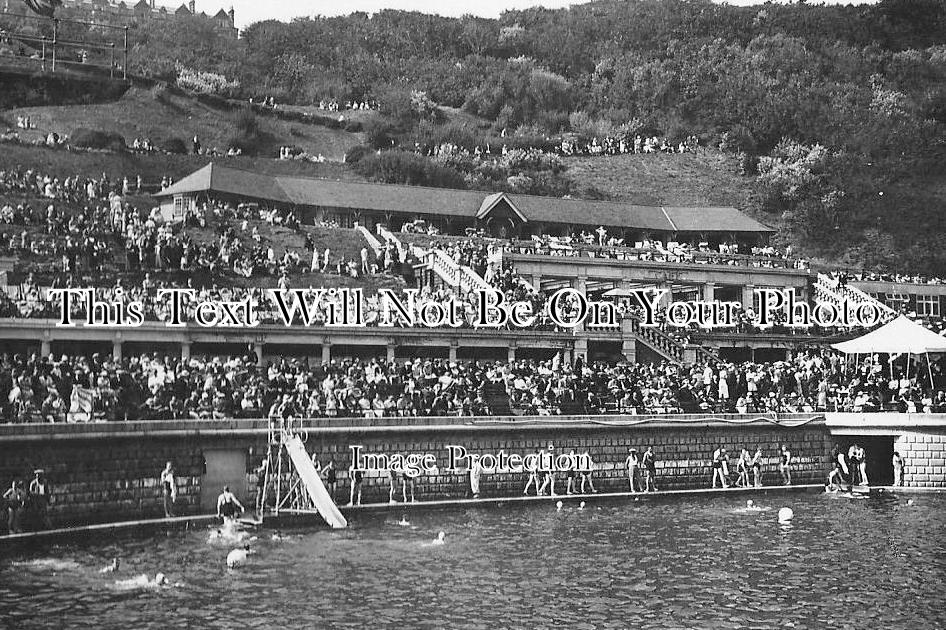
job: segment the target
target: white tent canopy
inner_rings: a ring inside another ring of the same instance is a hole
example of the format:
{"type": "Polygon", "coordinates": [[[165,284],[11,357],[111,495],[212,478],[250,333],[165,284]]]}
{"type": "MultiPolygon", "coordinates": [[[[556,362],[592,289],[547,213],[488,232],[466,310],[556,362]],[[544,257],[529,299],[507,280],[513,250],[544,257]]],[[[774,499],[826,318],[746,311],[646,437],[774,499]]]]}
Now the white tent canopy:
{"type": "Polygon", "coordinates": [[[855,339],[832,345],[834,349],[846,354],[870,354],[874,353],[893,354],[913,354],[946,353],[946,339],[901,315],[896,319],[873,331],[855,339]]]}

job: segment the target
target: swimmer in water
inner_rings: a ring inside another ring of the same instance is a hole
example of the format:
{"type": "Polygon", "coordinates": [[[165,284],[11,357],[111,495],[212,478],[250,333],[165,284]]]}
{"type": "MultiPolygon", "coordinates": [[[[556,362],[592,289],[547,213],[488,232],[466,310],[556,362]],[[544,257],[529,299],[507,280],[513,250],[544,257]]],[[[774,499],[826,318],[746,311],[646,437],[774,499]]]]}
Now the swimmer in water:
{"type": "Polygon", "coordinates": [[[120,561],[118,557],[115,557],[110,564],[100,569],[100,573],[113,573],[117,571],[120,565],[120,561]]]}
{"type": "Polygon", "coordinates": [[[157,588],[170,585],[166,576],[162,573],[157,573],[152,582],[146,574],[141,574],[133,578],[115,581],[115,586],[123,590],[129,590],[145,588],[157,588]]]}
{"type": "Polygon", "coordinates": [[[234,549],[227,555],[226,562],[228,568],[233,568],[244,565],[246,563],[248,556],[251,552],[249,545],[244,545],[243,549],[234,549]]]}
{"type": "Polygon", "coordinates": [[[437,538],[430,544],[435,545],[444,545],[445,543],[445,532],[441,531],[440,531],[437,538]]]}
{"type": "Polygon", "coordinates": [[[402,515],[402,516],[401,520],[396,524],[403,527],[410,526],[410,522],[406,520],[406,516],[402,515]]]}

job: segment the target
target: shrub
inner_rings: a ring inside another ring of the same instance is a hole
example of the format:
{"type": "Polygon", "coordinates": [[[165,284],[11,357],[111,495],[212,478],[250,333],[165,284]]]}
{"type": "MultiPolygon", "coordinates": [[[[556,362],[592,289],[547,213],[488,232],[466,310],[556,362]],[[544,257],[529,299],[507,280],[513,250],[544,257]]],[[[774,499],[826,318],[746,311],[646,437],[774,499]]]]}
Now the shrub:
{"type": "Polygon", "coordinates": [[[182,155],[189,153],[187,143],[179,137],[169,137],[167,138],[156,140],[155,144],[157,148],[168,153],[182,155]]]}
{"type": "Polygon", "coordinates": [[[84,128],[76,128],[71,135],[71,144],[76,147],[94,149],[100,149],[116,151],[123,151],[127,148],[124,138],[119,134],[113,132],[84,128]]]}
{"type": "Polygon", "coordinates": [[[355,165],[355,169],[361,176],[388,183],[464,189],[466,185],[463,175],[454,169],[438,164],[422,156],[399,150],[384,151],[379,155],[375,153],[365,154],[355,165]]]}

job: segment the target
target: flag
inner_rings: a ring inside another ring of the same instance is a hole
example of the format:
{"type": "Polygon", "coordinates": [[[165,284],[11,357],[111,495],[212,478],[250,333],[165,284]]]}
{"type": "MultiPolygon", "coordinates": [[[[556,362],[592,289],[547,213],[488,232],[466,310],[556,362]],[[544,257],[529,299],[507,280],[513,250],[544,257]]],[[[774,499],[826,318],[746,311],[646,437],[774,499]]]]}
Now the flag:
{"type": "Polygon", "coordinates": [[[34,12],[43,16],[52,18],[57,7],[62,5],[62,0],[24,0],[27,6],[34,12]]]}
{"type": "Polygon", "coordinates": [[[70,410],[67,419],[68,422],[87,422],[91,420],[93,396],[93,390],[89,388],[74,387],[71,396],[70,410]]]}

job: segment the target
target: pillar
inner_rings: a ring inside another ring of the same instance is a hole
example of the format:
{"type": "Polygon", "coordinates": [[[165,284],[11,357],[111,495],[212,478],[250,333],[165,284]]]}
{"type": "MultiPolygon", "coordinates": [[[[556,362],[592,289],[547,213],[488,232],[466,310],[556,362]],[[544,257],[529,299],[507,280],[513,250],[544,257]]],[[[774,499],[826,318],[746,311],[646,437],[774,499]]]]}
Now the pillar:
{"type": "Polygon", "coordinates": [[[515,344],[511,344],[508,348],[508,352],[507,357],[508,362],[512,362],[516,360],[516,349],[517,349],[515,344]]]}
{"type": "Polygon", "coordinates": [[[114,361],[122,361],[122,341],[118,339],[113,340],[112,356],[114,361]]]}
{"type": "Polygon", "coordinates": [[[51,353],[51,341],[44,338],[41,342],[41,356],[48,357],[51,353]]]}
{"type": "Polygon", "coordinates": [[[583,294],[586,292],[587,276],[581,275],[572,280],[572,287],[578,291],[583,294]]]}
{"type": "Polygon", "coordinates": [[[321,348],[322,352],[321,360],[322,364],[328,364],[331,360],[331,343],[327,342],[323,343],[321,348]]]}
{"type": "Polygon", "coordinates": [[[716,285],[712,282],[708,282],[703,284],[702,291],[702,301],[707,302],[711,302],[715,301],[715,291],[716,285]]]}
{"type": "MultiPolygon", "coordinates": [[[[386,345],[386,358],[388,362],[393,362],[395,359],[395,346],[392,342],[386,345]]],[[[323,347],[323,353],[324,351],[324,346],[323,347]]],[[[324,358],[324,353],[323,356],[324,358]]]]}
{"type": "Polygon", "coordinates": [[[256,342],[253,347],[259,365],[262,365],[264,360],[264,344],[261,342],[256,342]]]}
{"type": "Polygon", "coordinates": [[[453,362],[457,361],[458,351],[458,345],[455,343],[451,343],[449,347],[449,356],[448,354],[449,361],[453,362]]]}
{"type": "Polygon", "coordinates": [[[583,337],[575,340],[573,356],[573,362],[580,357],[586,365],[588,361],[588,339],[583,337]]]}
{"type": "Polygon", "coordinates": [[[191,341],[183,341],[181,345],[181,356],[182,360],[186,361],[190,359],[191,355],[191,341]]]}
{"type": "Polygon", "coordinates": [[[627,361],[630,363],[636,363],[636,340],[633,336],[629,338],[625,337],[622,342],[622,353],[627,361]]]}
{"type": "Polygon", "coordinates": [[[532,273],[532,285],[536,291],[541,291],[542,275],[539,273],[532,273]]]}
{"type": "Polygon", "coordinates": [[[747,284],[743,286],[742,295],[742,304],[745,309],[753,308],[754,300],[754,293],[756,286],[747,284]]]}

